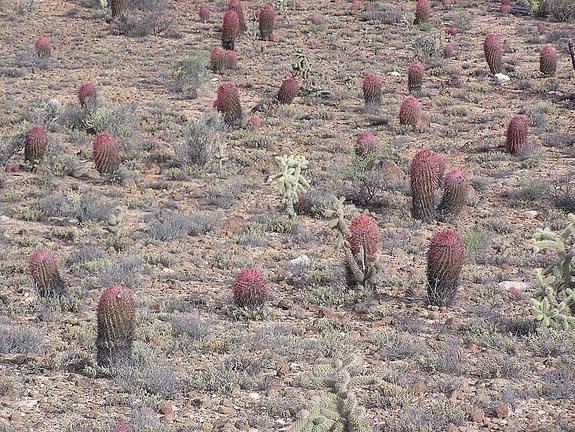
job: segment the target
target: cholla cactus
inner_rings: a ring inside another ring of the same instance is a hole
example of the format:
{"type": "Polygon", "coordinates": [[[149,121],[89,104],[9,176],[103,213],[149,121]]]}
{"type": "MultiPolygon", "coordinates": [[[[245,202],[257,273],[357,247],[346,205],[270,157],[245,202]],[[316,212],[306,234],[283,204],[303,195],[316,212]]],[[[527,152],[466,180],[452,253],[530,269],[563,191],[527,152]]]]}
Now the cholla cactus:
{"type": "Polygon", "coordinates": [[[417,126],[421,119],[421,108],[419,103],[416,98],[412,96],[408,96],[402,103],[400,107],[399,114],[399,119],[400,125],[415,127],[417,126]]]}
{"type": "Polygon", "coordinates": [[[492,74],[497,74],[502,72],[502,44],[501,40],[498,35],[492,33],[487,36],[484,42],[484,52],[486,61],[492,74]]]}
{"type": "Polygon", "coordinates": [[[431,15],[431,7],[428,0],[418,0],[416,4],[415,11],[415,17],[414,24],[425,24],[429,22],[431,15]]]}
{"type": "Polygon", "coordinates": [[[101,294],[97,308],[97,337],[96,341],[97,355],[97,365],[105,367],[130,362],[135,330],[135,301],[134,296],[131,290],[121,285],[112,285],[105,289],[101,294]]]}
{"type": "Polygon", "coordinates": [[[270,5],[266,5],[259,11],[259,22],[260,40],[273,40],[273,33],[275,18],[275,12],[274,8],[270,5]]]}
{"type": "Polygon", "coordinates": [[[294,98],[298,96],[299,89],[299,85],[297,80],[293,78],[292,73],[287,73],[284,78],[278,92],[277,98],[280,104],[290,104],[293,102],[294,98]]]}
{"type": "Polygon", "coordinates": [[[420,150],[414,157],[411,163],[410,177],[412,198],[412,214],[415,219],[420,219],[427,222],[433,221],[436,215],[435,210],[435,192],[438,187],[445,168],[445,160],[443,156],[429,150],[420,150]]]}
{"type": "Polygon", "coordinates": [[[56,259],[51,251],[43,249],[35,251],[30,257],[28,264],[29,268],[29,272],[34,282],[34,284],[41,298],[61,298],[65,293],[66,286],[60,275],[56,259]]]}
{"type": "Polygon", "coordinates": [[[112,19],[124,19],[126,14],[127,4],[127,0],[108,0],[110,8],[111,9],[112,19]]]}
{"type": "Polygon", "coordinates": [[[223,18],[222,31],[222,47],[227,50],[234,50],[235,45],[235,41],[239,33],[239,29],[240,25],[238,15],[235,11],[230,9],[231,10],[226,11],[223,18]]]}
{"type": "Polygon", "coordinates": [[[557,67],[557,63],[558,57],[556,50],[550,45],[545,45],[542,49],[540,53],[540,72],[544,74],[545,76],[550,77],[555,75],[557,67]]]}
{"type": "Polygon", "coordinates": [[[37,54],[38,58],[49,58],[51,55],[51,45],[47,37],[41,36],[36,41],[34,46],[37,54]]]}
{"type": "Polygon", "coordinates": [[[218,112],[222,113],[224,122],[230,126],[240,126],[242,119],[242,110],[237,87],[232,82],[227,82],[220,85],[217,91],[217,96],[213,103],[213,107],[217,109],[218,112]]]}
{"type": "Polygon", "coordinates": [[[363,89],[364,101],[367,106],[379,105],[381,98],[381,93],[382,81],[380,77],[373,73],[371,73],[364,77],[362,88],[363,89]]]}
{"type": "Polygon", "coordinates": [[[228,4],[228,10],[233,10],[238,16],[239,27],[238,28],[238,35],[241,35],[246,32],[247,28],[243,7],[241,0],[230,0],[228,4]]]}
{"type": "Polygon", "coordinates": [[[408,89],[410,93],[421,89],[423,82],[424,74],[425,70],[423,64],[418,61],[414,61],[409,65],[408,70],[408,89]]]}
{"type": "Polygon", "coordinates": [[[448,306],[452,304],[455,299],[459,283],[460,274],[465,257],[465,247],[457,232],[450,229],[445,229],[435,234],[431,241],[427,254],[427,290],[428,300],[431,305],[444,306],[448,306]]]}
{"type": "Polygon", "coordinates": [[[210,67],[214,73],[221,73],[226,67],[226,51],[222,48],[218,46],[211,49],[210,56],[210,67]]]}
{"type": "Polygon", "coordinates": [[[258,307],[262,305],[267,298],[266,279],[258,270],[251,268],[246,268],[239,273],[235,278],[232,285],[232,288],[235,304],[241,307],[258,307]]]}
{"type": "Polygon", "coordinates": [[[40,162],[44,157],[48,144],[48,133],[44,127],[40,126],[35,126],[26,131],[24,138],[25,154],[25,161],[29,163],[33,166],[40,162]]]}
{"type": "Polygon", "coordinates": [[[512,118],[508,127],[506,137],[506,151],[514,155],[523,154],[528,148],[528,136],[529,126],[527,117],[524,115],[519,115],[512,118]]]}
{"type": "Polygon", "coordinates": [[[92,83],[88,82],[81,85],[80,86],[77,91],[77,96],[80,104],[82,108],[91,107],[91,108],[95,107],[97,98],[97,90],[96,86],[92,83]]]}
{"type": "Polygon", "coordinates": [[[437,209],[438,219],[445,221],[449,221],[455,219],[461,212],[466,202],[469,189],[469,182],[466,173],[459,169],[452,169],[446,173],[443,182],[443,186],[444,192],[440,203],[437,209]]]}
{"type": "Polygon", "coordinates": [[[120,148],[118,143],[114,137],[106,133],[103,133],[96,136],[93,141],[93,149],[92,154],[96,170],[101,174],[114,174],[118,169],[121,163],[120,148]]]}
{"type": "Polygon", "coordinates": [[[285,155],[276,158],[280,167],[280,172],[271,177],[268,181],[277,181],[279,185],[279,190],[282,201],[286,206],[286,210],[291,219],[296,217],[294,206],[298,199],[298,195],[305,192],[305,188],[309,187],[309,183],[302,173],[308,166],[308,162],[303,156],[285,155]]]}

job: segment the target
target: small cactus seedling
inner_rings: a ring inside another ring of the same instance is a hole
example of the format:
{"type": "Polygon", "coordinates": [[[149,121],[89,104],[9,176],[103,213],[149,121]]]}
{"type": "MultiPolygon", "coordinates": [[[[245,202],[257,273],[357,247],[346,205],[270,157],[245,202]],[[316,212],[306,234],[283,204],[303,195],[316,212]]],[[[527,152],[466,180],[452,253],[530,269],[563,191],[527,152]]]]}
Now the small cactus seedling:
{"type": "Polygon", "coordinates": [[[230,9],[226,11],[223,18],[222,33],[222,47],[227,50],[234,50],[235,45],[235,41],[238,35],[239,31],[239,20],[238,15],[235,11],[230,9]]]}
{"type": "Polygon", "coordinates": [[[422,63],[418,61],[414,61],[409,65],[408,70],[408,89],[410,93],[416,91],[420,90],[422,86],[424,75],[424,67],[422,63]]]}
{"type": "Polygon", "coordinates": [[[457,217],[461,212],[466,202],[469,188],[469,182],[466,173],[459,169],[452,169],[446,173],[443,183],[444,192],[440,203],[437,210],[439,220],[449,221],[457,217]]]}
{"type": "Polygon", "coordinates": [[[34,46],[37,54],[38,58],[49,58],[51,55],[51,45],[47,37],[43,36],[40,36],[36,41],[34,46]]]}
{"type": "Polygon", "coordinates": [[[322,19],[321,15],[317,14],[314,14],[311,18],[311,22],[312,24],[317,26],[321,24],[322,23],[322,19]]]}
{"type": "Polygon", "coordinates": [[[246,268],[239,273],[235,278],[232,285],[232,290],[234,298],[234,303],[238,306],[242,307],[246,306],[251,307],[257,307],[262,305],[266,299],[267,296],[266,281],[264,277],[259,271],[252,268],[246,268]]]}
{"type": "Polygon", "coordinates": [[[266,5],[259,11],[259,22],[260,40],[273,40],[273,33],[275,18],[275,12],[274,8],[270,5],[266,5]]]}
{"type": "Polygon", "coordinates": [[[225,68],[228,69],[236,69],[237,67],[238,59],[236,51],[230,50],[225,50],[225,68]]]}
{"type": "Polygon", "coordinates": [[[361,214],[352,218],[348,227],[350,234],[346,239],[349,244],[350,249],[354,256],[358,256],[362,254],[366,256],[373,256],[379,248],[380,240],[378,227],[374,219],[367,215],[361,214]]]}
{"type": "Polygon", "coordinates": [[[226,52],[222,47],[216,46],[211,50],[210,55],[210,67],[214,73],[221,73],[225,69],[226,65],[226,52]]]}
{"type": "Polygon", "coordinates": [[[127,0],[109,0],[109,5],[111,10],[112,18],[113,19],[122,19],[125,17],[127,5],[126,6],[127,0]]]}
{"type": "Polygon", "coordinates": [[[230,126],[240,126],[242,118],[242,110],[240,102],[239,93],[236,85],[230,82],[227,82],[220,85],[217,91],[217,96],[212,106],[217,109],[218,112],[222,113],[224,122],[230,126]]]}
{"type": "Polygon", "coordinates": [[[428,300],[431,305],[444,306],[448,306],[452,304],[455,299],[459,283],[460,274],[465,257],[465,248],[463,243],[457,232],[450,229],[445,229],[436,233],[432,239],[427,254],[427,290],[428,300]]]}
{"type": "Polygon", "coordinates": [[[420,150],[414,157],[411,163],[410,177],[410,181],[412,197],[412,214],[414,218],[429,222],[435,220],[435,192],[438,187],[445,168],[445,160],[443,156],[430,150],[420,150]]]}
{"type": "Polygon", "coordinates": [[[507,129],[506,140],[506,151],[514,156],[525,152],[528,148],[528,133],[529,129],[528,120],[525,115],[519,115],[512,118],[507,129]]]}
{"type": "Polygon", "coordinates": [[[106,133],[103,133],[96,136],[93,141],[93,150],[92,154],[96,169],[101,174],[114,174],[118,169],[121,163],[120,148],[118,143],[114,137],[106,133]]]}
{"type": "Polygon", "coordinates": [[[112,285],[105,289],[101,294],[97,308],[97,337],[96,341],[97,355],[97,363],[99,366],[106,367],[130,362],[135,330],[135,301],[134,296],[131,290],[121,285],[112,285]]]}
{"type": "Polygon", "coordinates": [[[493,34],[488,34],[484,42],[484,52],[486,61],[492,74],[497,74],[502,72],[502,44],[501,40],[498,35],[491,33],[493,34]]]}
{"type": "Polygon", "coordinates": [[[204,5],[201,5],[199,9],[199,17],[200,21],[205,22],[206,22],[209,20],[210,16],[210,11],[208,7],[204,5]]]}
{"type": "Polygon", "coordinates": [[[379,105],[381,101],[381,95],[382,81],[380,77],[373,73],[371,73],[364,77],[362,88],[363,90],[364,101],[367,106],[379,105]]]}
{"type": "Polygon", "coordinates": [[[454,53],[454,47],[453,43],[449,42],[447,43],[446,43],[443,49],[443,57],[445,58],[449,58],[453,57],[454,53]]]}
{"type": "Polygon", "coordinates": [[[96,103],[97,97],[97,90],[96,86],[92,83],[87,83],[81,84],[77,91],[77,96],[80,104],[82,108],[90,107],[94,107],[96,103]]]}
{"type": "Polygon", "coordinates": [[[414,24],[424,24],[429,23],[431,15],[431,6],[428,0],[418,0],[415,7],[415,17],[414,24]]]}
{"type": "Polygon", "coordinates": [[[64,295],[66,286],[59,273],[57,262],[51,251],[42,249],[34,252],[29,259],[29,271],[35,286],[41,298],[58,298],[64,295]]]}
{"type": "Polygon", "coordinates": [[[230,0],[228,4],[228,10],[232,10],[236,12],[238,16],[239,26],[238,31],[238,35],[242,35],[247,30],[247,26],[243,9],[243,4],[242,6],[241,0],[230,0]]]}
{"type": "Polygon", "coordinates": [[[557,67],[557,63],[558,57],[556,50],[550,45],[545,45],[542,49],[540,53],[540,72],[544,74],[545,76],[550,77],[555,75],[557,67]]]}
{"type": "Polygon", "coordinates": [[[280,104],[290,104],[293,102],[294,98],[298,96],[299,89],[299,85],[297,80],[293,78],[292,73],[287,73],[284,78],[280,87],[277,97],[280,104]]]}
{"type": "Polygon", "coordinates": [[[48,144],[48,133],[44,127],[40,126],[35,126],[26,131],[24,138],[25,152],[25,161],[30,163],[33,166],[40,162],[44,157],[48,144]]]}
{"type": "Polygon", "coordinates": [[[412,96],[408,96],[402,103],[400,107],[399,114],[399,119],[400,125],[404,125],[414,127],[420,122],[421,118],[421,108],[419,102],[412,96]]]}
{"type": "Polygon", "coordinates": [[[357,137],[354,149],[355,154],[360,157],[368,155],[372,155],[377,154],[379,149],[377,141],[377,137],[372,133],[368,131],[365,131],[357,137]]]}

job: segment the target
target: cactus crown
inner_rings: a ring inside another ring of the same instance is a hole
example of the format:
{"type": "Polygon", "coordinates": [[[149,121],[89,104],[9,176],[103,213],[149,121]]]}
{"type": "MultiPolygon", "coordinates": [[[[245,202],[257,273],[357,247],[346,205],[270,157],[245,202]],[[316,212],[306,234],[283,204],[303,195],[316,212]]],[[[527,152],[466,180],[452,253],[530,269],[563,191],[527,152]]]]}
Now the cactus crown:
{"type": "Polygon", "coordinates": [[[121,163],[120,148],[118,143],[114,137],[106,133],[103,133],[96,136],[93,141],[93,151],[92,153],[96,169],[101,174],[114,174],[118,169],[121,163]]]}
{"type": "Polygon", "coordinates": [[[251,268],[246,268],[239,273],[233,281],[232,288],[235,304],[239,306],[261,306],[265,300],[267,295],[266,286],[266,281],[263,275],[258,270],[251,268]]]}
{"type": "Polygon", "coordinates": [[[371,256],[375,254],[379,248],[380,241],[379,236],[379,229],[374,219],[367,215],[361,214],[352,218],[348,227],[350,234],[346,239],[348,242],[353,255],[358,256],[362,251],[367,256],[371,256]]]}

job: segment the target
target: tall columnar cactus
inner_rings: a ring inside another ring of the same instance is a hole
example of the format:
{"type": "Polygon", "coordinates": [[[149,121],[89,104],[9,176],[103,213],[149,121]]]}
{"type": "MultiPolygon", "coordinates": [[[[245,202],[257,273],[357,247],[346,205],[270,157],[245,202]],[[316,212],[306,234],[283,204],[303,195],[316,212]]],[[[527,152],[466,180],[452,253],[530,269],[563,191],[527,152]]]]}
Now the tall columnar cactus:
{"type": "Polygon", "coordinates": [[[29,272],[34,282],[34,284],[41,298],[57,298],[62,297],[65,293],[66,285],[59,273],[57,261],[51,251],[43,249],[35,251],[30,257],[28,264],[29,268],[29,272]]]}
{"type": "Polygon", "coordinates": [[[549,77],[554,76],[556,72],[558,56],[556,50],[550,45],[545,45],[542,49],[540,53],[540,72],[549,77]]]}
{"type": "Polygon", "coordinates": [[[89,107],[93,107],[96,105],[97,95],[97,90],[96,86],[92,83],[88,82],[89,83],[84,83],[79,87],[77,91],[77,95],[80,105],[84,108],[89,107]]]}
{"type": "Polygon", "coordinates": [[[421,116],[421,108],[419,103],[416,98],[412,96],[408,96],[402,103],[400,107],[399,114],[399,119],[400,125],[404,125],[414,127],[416,127],[419,122],[420,124],[421,116]]]}
{"type": "Polygon", "coordinates": [[[431,6],[428,0],[418,0],[415,7],[415,17],[414,24],[424,24],[429,22],[431,15],[431,6]]]}
{"type": "Polygon", "coordinates": [[[525,152],[528,148],[528,136],[529,126],[527,117],[524,115],[517,115],[511,119],[507,130],[506,139],[506,151],[513,155],[517,155],[525,152]]]}
{"type": "Polygon", "coordinates": [[[259,11],[259,22],[260,40],[273,40],[273,33],[275,18],[275,12],[274,8],[270,5],[266,5],[259,11]]]}
{"type": "Polygon", "coordinates": [[[222,48],[218,46],[211,49],[210,56],[210,67],[214,73],[221,73],[226,67],[226,51],[222,48]]]}
{"type": "Polygon", "coordinates": [[[364,131],[363,133],[359,135],[356,139],[354,150],[355,155],[361,157],[369,155],[374,155],[378,153],[379,147],[377,141],[377,137],[372,133],[368,131],[364,131]]]}
{"type": "Polygon", "coordinates": [[[131,290],[121,285],[112,285],[105,289],[101,294],[97,308],[97,337],[96,341],[97,355],[97,363],[99,366],[106,367],[130,362],[135,330],[135,301],[134,296],[131,290]]]}
{"type": "Polygon", "coordinates": [[[436,233],[432,239],[427,254],[427,292],[428,300],[431,305],[444,306],[449,306],[454,302],[459,283],[461,269],[465,259],[465,248],[463,243],[457,232],[450,229],[445,229],[436,233]]]}
{"type": "Polygon", "coordinates": [[[371,73],[364,77],[362,88],[364,99],[366,106],[379,105],[381,98],[382,81],[380,77],[373,73],[371,73]]]}
{"type": "Polygon", "coordinates": [[[502,72],[502,42],[498,35],[491,33],[493,34],[488,34],[484,42],[484,52],[486,61],[492,74],[497,74],[502,72]]]}
{"type": "Polygon", "coordinates": [[[257,307],[262,305],[266,299],[267,295],[266,280],[264,276],[257,270],[252,268],[246,268],[239,273],[235,278],[232,285],[232,290],[235,304],[242,307],[246,306],[253,307],[257,307]]]}
{"type": "Polygon", "coordinates": [[[26,131],[24,137],[25,157],[25,161],[34,166],[43,159],[48,145],[48,132],[43,126],[35,126],[26,131]]]}
{"type": "Polygon", "coordinates": [[[234,10],[229,9],[225,13],[223,17],[222,32],[222,48],[229,50],[234,50],[235,45],[235,41],[239,33],[239,21],[238,14],[234,10]]]}
{"type": "Polygon", "coordinates": [[[293,77],[291,73],[287,73],[284,78],[281,85],[277,95],[277,98],[280,104],[290,104],[293,102],[294,98],[298,96],[299,89],[299,85],[297,80],[293,77]]]}
{"type": "Polygon", "coordinates": [[[34,46],[37,54],[38,58],[49,58],[51,55],[51,44],[46,36],[40,36],[36,41],[34,46]]]}
{"type": "Polygon", "coordinates": [[[227,82],[220,85],[217,91],[217,96],[212,106],[217,109],[218,112],[222,113],[224,122],[230,126],[240,126],[242,118],[242,110],[238,90],[235,84],[227,82]]]}
{"type": "Polygon", "coordinates": [[[109,0],[109,6],[111,10],[112,18],[113,19],[121,19],[125,18],[127,7],[127,0],[109,0]]]}
{"type": "Polygon", "coordinates": [[[435,206],[435,192],[439,187],[441,178],[445,169],[445,160],[443,156],[430,150],[420,150],[414,157],[411,163],[410,179],[412,198],[412,214],[414,218],[429,222],[433,221],[436,215],[435,206]]]}
{"type": "Polygon", "coordinates": [[[96,136],[93,141],[93,149],[92,154],[96,169],[101,174],[114,174],[118,169],[121,163],[120,148],[118,143],[114,137],[106,133],[103,133],[96,136]]]}
{"type": "Polygon", "coordinates": [[[440,220],[447,221],[452,220],[460,214],[466,202],[469,189],[469,182],[466,173],[460,169],[452,169],[446,173],[443,182],[443,188],[444,190],[442,199],[437,209],[438,217],[440,220]]]}
{"type": "Polygon", "coordinates": [[[202,5],[199,9],[199,17],[200,21],[205,22],[206,22],[209,20],[210,16],[210,10],[208,6],[202,5]]]}
{"type": "Polygon", "coordinates": [[[409,65],[408,70],[408,88],[409,92],[417,91],[421,89],[423,82],[424,74],[425,70],[423,64],[418,61],[414,61],[409,65]]]}
{"type": "Polygon", "coordinates": [[[243,6],[241,0],[230,0],[228,4],[228,10],[232,10],[236,12],[238,16],[239,26],[238,31],[238,35],[242,35],[247,30],[247,26],[244,13],[243,6]]]}

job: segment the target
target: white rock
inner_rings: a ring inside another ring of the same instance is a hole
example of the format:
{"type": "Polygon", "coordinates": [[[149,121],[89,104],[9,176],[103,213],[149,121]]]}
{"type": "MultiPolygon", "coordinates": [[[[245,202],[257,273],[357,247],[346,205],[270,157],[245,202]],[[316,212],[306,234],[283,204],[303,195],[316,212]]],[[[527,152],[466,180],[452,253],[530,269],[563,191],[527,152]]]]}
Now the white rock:
{"type": "Polygon", "coordinates": [[[249,397],[255,400],[259,400],[261,397],[261,395],[255,392],[250,392],[249,395],[249,397]]]}
{"type": "Polygon", "coordinates": [[[503,281],[498,284],[498,285],[500,289],[507,292],[511,294],[517,294],[522,293],[528,290],[529,286],[527,283],[518,281],[503,281]]]}
{"type": "Polygon", "coordinates": [[[398,72],[396,71],[392,71],[388,73],[388,75],[398,77],[402,75],[398,72]]]}
{"type": "Polygon", "coordinates": [[[494,79],[496,84],[499,85],[503,85],[507,82],[510,81],[510,77],[504,74],[500,73],[494,75],[494,79]]]}
{"type": "Polygon", "coordinates": [[[537,211],[531,210],[529,211],[527,211],[523,212],[523,216],[529,219],[532,219],[536,217],[538,213],[537,211]]]}
{"type": "Polygon", "coordinates": [[[303,254],[289,261],[292,264],[298,265],[307,266],[311,263],[311,260],[307,255],[303,254]]]}

